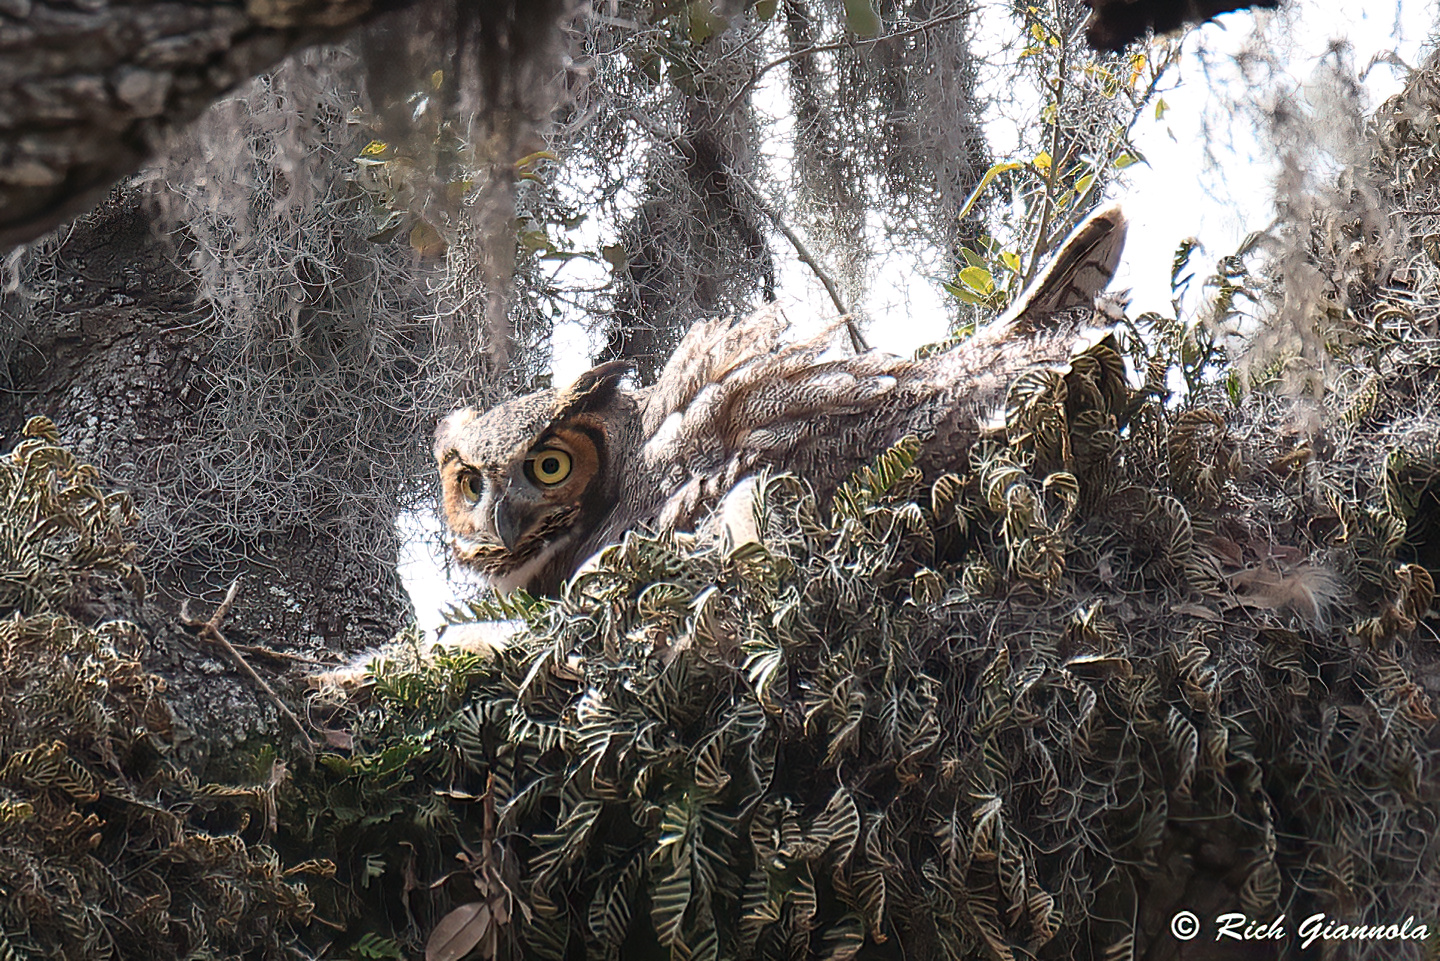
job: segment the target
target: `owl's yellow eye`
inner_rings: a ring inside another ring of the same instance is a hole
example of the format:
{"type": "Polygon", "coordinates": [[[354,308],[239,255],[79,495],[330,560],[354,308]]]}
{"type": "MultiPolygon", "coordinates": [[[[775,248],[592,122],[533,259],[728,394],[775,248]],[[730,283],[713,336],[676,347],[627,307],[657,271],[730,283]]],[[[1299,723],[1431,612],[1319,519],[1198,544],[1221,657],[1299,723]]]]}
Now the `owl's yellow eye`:
{"type": "Polygon", "coordinates": [[[562,482],[570,475],[572,468],[572,460],[568,453],[557,448],[543,448],[526,461],[526,470],[533,480],[543,485],[553,486],[562,482]]]}
{"type": "Polygon", "coordinates": [[[461,480],[461,490],[466,501],[473,504],[479,501],[483,492],[483,480],[480,474],[474,473],[468,473],[461,480]]]}

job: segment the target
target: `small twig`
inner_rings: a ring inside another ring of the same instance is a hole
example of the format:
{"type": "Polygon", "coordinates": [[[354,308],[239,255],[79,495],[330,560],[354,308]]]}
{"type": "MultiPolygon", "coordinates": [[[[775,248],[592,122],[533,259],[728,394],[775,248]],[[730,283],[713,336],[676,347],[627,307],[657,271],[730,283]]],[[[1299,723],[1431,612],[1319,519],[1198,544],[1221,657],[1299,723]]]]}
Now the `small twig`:
{"type": "Polygon", "coordinates": [[[306,655],[276,650],[256,645],[236,644],[232,642],[232,646],[238,651],[251,656],[325,667],[334,667],[336,662],[323,660],[306,655]]]}
{"type": "Polygon", "coordinates": [[[187,627],[197,630],[198,635],[224,648],[239,666],[274,702],[285,717],[295,726],[311,750],[315,750],[315,744],[297,717],[269,685],[249,664],[239,650],[227,640],[219,630],[221,624],[228,615],[237,595],[240,581],[238,577],[230,584],[225,597],[208,620],[192,619],[188,613],[188,599],[182,602],[179,620],[187,627]]]}
{"type": "Polygon", "coordinates": [[[769,218],[792,245],[798,257],[821,282],[842,318],[853,349],[858,353],[869,349],[854,321],[853,313],[844,300],[835,282],[821,266],[802,239],[768,203],[755,185],[737,171],[727,167],[727,176],[745,188],[758,208],[769,218]]]}
{"type": "Polygon", "coordinates": [[[1060,156],[1060,125],[1058,112],[1063,105],[1066,90],[1067,48],[1062,46],[1059,56],[1059,66],[1054,84],[1047,84],[1054,94],[1057,116],[1051,125],[1050,164],[1045,173],[1045,185],[1040,222],[1021,286],[1022,291],[1037,275],[1041,258],[1053,245],[1054,241],[1048,237],[1050,222],[1054,209],[1054,198],[1062,164],[1068,161],[1069,152],[1067,148],[1065,159],[1060,156]]]}

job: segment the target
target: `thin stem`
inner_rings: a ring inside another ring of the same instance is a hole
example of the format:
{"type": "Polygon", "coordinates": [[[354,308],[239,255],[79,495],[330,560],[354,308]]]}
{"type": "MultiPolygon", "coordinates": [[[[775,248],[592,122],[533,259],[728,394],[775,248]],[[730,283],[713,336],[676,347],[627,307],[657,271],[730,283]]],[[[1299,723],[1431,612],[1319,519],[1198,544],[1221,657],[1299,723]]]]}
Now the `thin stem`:
{"type": "Polygon", "coordinates": [[[197,630],[198,635],[225,649],[241,670],[267,694],[286,718],[291,722],[304,739],[312,754],[316,747],[302,723],[273,689],[249,664],[244,657],[221,633],[219,629],[234,603],[238,593],[240,579],[236,578],[231,584],[224,599],[209,619],[205,620],[194,619],[188,616],[188,600],[182,603],[179,619],[186,626],[197,630]]]}
{"type": "Polygon", "coordinates": [[[1051,125],[1050,163],[1046,173],[1045,191],[1042,200],[1042,215],[1021,288],[1023,290],[1035,276],[1040,256],[1048,247],[1049,226],[1054,212],[1054,200],[1056,183],[1063,160],[1059,155],[1060,145],[1060,116],[1066,90],[1066,75],[1068,63],[1068,45],[1061,44],[1055,80],[1052,89],[1054,97],[1055,115],[1051,125]]]}
{"type": "Polygon", "coordinates": [[[853,314],[839,290],[838,286],[801,238],[766,200],[755,185],[736,171],[727,168],[727,175],[747,191],[756,205],[775,225],[791,244],[801,262],[807,266],[822,284],[843,320],[853,349],[858,353],[869,349],[854,321],[853,314]]]}

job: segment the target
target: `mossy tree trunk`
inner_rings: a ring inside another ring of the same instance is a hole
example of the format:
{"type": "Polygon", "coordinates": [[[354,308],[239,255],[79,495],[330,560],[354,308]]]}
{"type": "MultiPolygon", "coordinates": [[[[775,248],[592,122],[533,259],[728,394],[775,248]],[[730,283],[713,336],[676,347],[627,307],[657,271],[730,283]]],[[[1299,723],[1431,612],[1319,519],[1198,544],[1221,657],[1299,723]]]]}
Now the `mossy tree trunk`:
{"type": "MultiPolygon", "coordinates": [[[[150,585],[146,601],[105,595],[85,597],[75,615],[89,624],[117,616],[140,621],[153,641],[149,666],[170,681],[169,696],[181,726],[195,729],[194,749],[205,754],[259,733],[294,734],[272,700],[241,672],[224,651],[179,624],[180,605],[189,600],[192,617],[208,618],[234,579],[241,580],[238,598],[222,630],[230,641],[328,660],[388,640],[409,614],[409,602],[396,572],[397,544],[393,529],[356,532],[319,516],[301,524],[277,511],[272,529],[261,535],[185,538],[166,528],[167,495],[181,475],[214,472],[222,460],[179,457],[211,423],[214,406],[227,401],[216,374],[227,365],[211,308],[198,305],[194,279],[175,265],[177,251],[135,192],[119,191],[90,215],[77,222],[53,247],[35,257],[26,285],[8,298],[0,357],[8,354],[7,389],[0,397],[0,444],[13,447],[28,416],[44,413],[54,421],[68,447],[103,471],[106,485],[135,490],[143,519],[136,535],[150,585]],[[23,314],[16,309],[20,297],[44,299],[23,314]]],[[[191,476],[186,489],[201,492],[193,509],[220,517],[245,505],[232,479],[216,478],[208,498],[203,478],[191,476]]],[[[297,662],[252,655],[253,665],[283,691],[282,675],[297,662]]]]}

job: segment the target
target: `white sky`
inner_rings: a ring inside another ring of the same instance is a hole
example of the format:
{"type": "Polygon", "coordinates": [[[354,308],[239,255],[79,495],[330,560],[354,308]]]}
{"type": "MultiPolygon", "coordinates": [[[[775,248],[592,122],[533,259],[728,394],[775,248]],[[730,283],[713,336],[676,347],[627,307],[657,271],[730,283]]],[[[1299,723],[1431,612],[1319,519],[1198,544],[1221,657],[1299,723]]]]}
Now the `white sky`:
{"type": "MultiPolygon", "coordinates": [[[[1268,227],[1274,213],[1271,184],[1277,168],[1272,148],[1248,123],[1225,114],[1221,96],[1244,92],[1246,82],[1228,56],[1241,50],[1256,30],[1291,50],[1287,70],[1271,87],[1249,91],[1256,98],[1303,98],[1302,88],[1333,39],[1349,39],[1355,64],[1363,71],[1377,53],[1393,50],[1404,63],[1416,65],[1436,18],[1435,0],[1301,0],[1286,11],[1231,14],[1192,32],[1185,41],[1176,87],[1163,95],[1170,108],[1160,121],[1151,110],[1135,129],[1135,142],[1148,163],[1129,167],[1127,180],[1110,191],[1110,199],[1121,201],[1130,223],[1125,253],[1114,287],[1132,289],[1131,316],[1147,310],[1170,313],[1169,270],[1174,251],[1183,239],[1197,237],[1203,249],[1192,258],[1191,267],[1204,272],[1220,257],[1233,251],[1248,233],[1268,227]],[[1206,117],[1230,142],[1209,144],[1219,164],[1206,171],[1202,128],[1206,117]]],[[[945,336],[949,313],[937,279],[918,275],[912,254],[899,250],[879,264],[862,308],[873,322],[866,332],[871,345],[902,354],[945,336]]],[[[437,550],[438,518],[427,512],[401,521],[406,543],[400,566],[423,629],[438,627],[441,608],[475,592],[474,585],[447,582],[437,550]]],[[[822,322],[835,312],[820,285],[793,256],[783,256],[779,279],[780,299],[793,323],[822,322]]],[[[595,347],[579,323],[556,327],[554,380],[562,384],[584,370],[595,347]]],[[[1378,63],[1365,78],[1372,108],[1400,89],[1405,79],[1402,70],[1378,63]]],[[[784,144],[770,148],[773,164],[788,161],[784,144]]],[[[788,244],[777,235],[775,249],[789,255],[788,244]]]]}
{"type": "MultiPolygon", "coordinates": [[[[1242,49],[1255,29],[1292,47],[1283,89],[1253,89],[1255,97],[1297,99],[1332,39],[1348,39],[1354,50],[1353,61],[1363,74],[1375,54],[1393,50],[1406,64],[1417,65],[1436,16],[1435,4],[1418,0],[1303,0],[1284,12],[1228,15],[1191,33],[1184,42],[1179,87],[1164,96],[1171,109],[1157,122],[1152,113],[1137,126],[1135,142],[1149,163],[1130,168],[1128,182],[1110,193],[1124,205],[1130,224],[1125,255],[1114,286],[1133,289],[1132,313],[1169,310],[1168,269],[1175,249],[1185,237],[1198,237],[1205,251],[1192,257],[1191,267],[1208,269],[1220,257],[1233,251],[1248,233],[1268,227],[1274,215],[1271,186],[1278,167],[1272,149],[1247,122],[1230,125],[1230,150],[1211,144],[1220,161],[1221,170],[1204,171],[1201,123],[1208,113],[1216,121],[1218,85],[1227,84],[1233,92],[1243,90],[1245,82],[1228,56],[1242,49]],[[1208,49],[1216,66],[1207,79],[1197,49],[1208,49]]],[[[1402,88],[1405,78],[1399,69],[1383,63],[1370,68],[1365,83],[1372,109],[1402,88]]]]}

